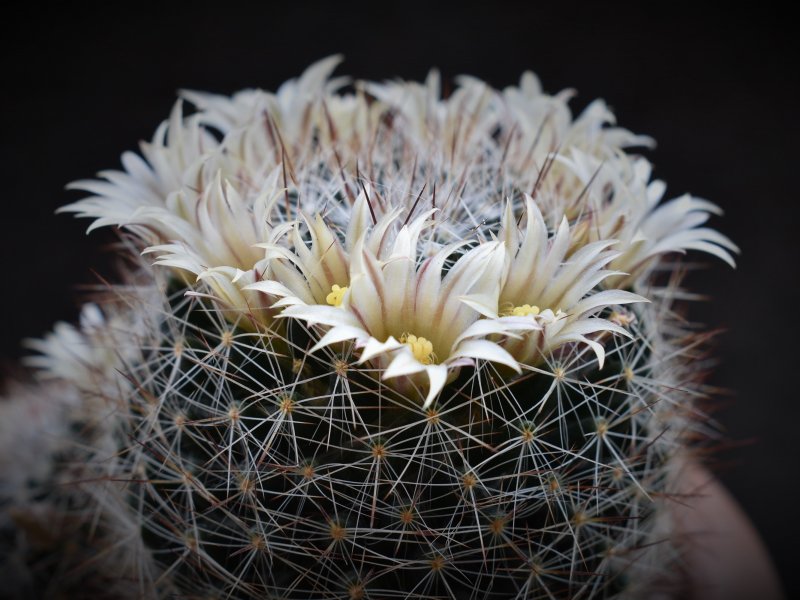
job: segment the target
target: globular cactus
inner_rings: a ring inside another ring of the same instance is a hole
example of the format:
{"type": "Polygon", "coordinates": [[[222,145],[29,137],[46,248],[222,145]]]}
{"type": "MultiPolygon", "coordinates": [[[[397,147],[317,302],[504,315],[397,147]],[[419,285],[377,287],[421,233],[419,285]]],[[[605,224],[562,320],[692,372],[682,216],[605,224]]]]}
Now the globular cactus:
{"type": "Polygon", "coordinates": [[[613,125],[613,116],[599,100],[573,119],[564,94],[545,96],[532,73],[501,92],[467,76],[443,99],[435,71],[424,84],[355,82],[329,78],[339,58],[322,60],[274,93],[248,89],[229,98],[187,91],[150,143],[122,157],[124,169],[73,185],[92,194],[64,209],[121,229],[123,252],[144,253],[124,284],[106,290],[80,329],[68,328],[37,344],[39,366],[75,393],[73,460],[76,504],[86,519],[81,530],[95,565],[110,557],[122,565],[116,593],[139,597],[224,598],[603,598],[648,595],[677,569],[680,551],[665,534],[675,473],[693,443],[706,434],[698,405],[704,336],[690,330],[675,311],[682,269],[673,254],[700,250],[732,263],[733,243],[704,224],[717,207],[689,195],[662,203],[665,184],[652,179],[648,161],[630,150],[651,142],[613,125]]]}

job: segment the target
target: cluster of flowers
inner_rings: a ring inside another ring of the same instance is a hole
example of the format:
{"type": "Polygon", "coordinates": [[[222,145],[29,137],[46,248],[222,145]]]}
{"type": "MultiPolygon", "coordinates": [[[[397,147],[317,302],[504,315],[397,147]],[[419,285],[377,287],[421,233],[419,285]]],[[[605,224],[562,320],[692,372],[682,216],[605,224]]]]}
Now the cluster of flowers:
{"type": "Polygon", "coordinates": [[[315,326],[319,336],[314,349],[354,339],[362,366],[379,370],[387,383],[429,405],[461,368],[486,360],[518,372],[537,368],[562,345],[584,346],[602,367],[605,335],[624,334],[630,317],[619,306],[646,301],[648,275],[664,254],[694,249],[710,253],[733,265],[734,243],[704,224],[717,206],[689,195],[661,203],[666,185],[652,178],[649,161],[624,149],[651,144],[650,140],[613,126],[613,117],[601,100],[593,102],[574,120],[568,107],[569,92],[547,96],[532,73],[524,74],[518,86],[499,91],[474,78],[462,77],[450,97],[441,98],[439,76],[433,71],[425,83],[356,83],[351,93],[337,93],[349,80],[329,77],[340,59],[334,56],[314,64],[298,79],[287,82],[275,93],[249,89],[230,97],[184,92],[198,110],[185,118],[182,99],[139,156],[130,152],[123,156],[124,171],[101,172],[102,180],[80,181],[72,186],[94,194],[63,209],[95,220],[91,228],[114,225],[132,232],[159,264],[176,270],[195,294],[213,298],[231,323],[250,330],[275,328],[294,318],[315,326]]]}

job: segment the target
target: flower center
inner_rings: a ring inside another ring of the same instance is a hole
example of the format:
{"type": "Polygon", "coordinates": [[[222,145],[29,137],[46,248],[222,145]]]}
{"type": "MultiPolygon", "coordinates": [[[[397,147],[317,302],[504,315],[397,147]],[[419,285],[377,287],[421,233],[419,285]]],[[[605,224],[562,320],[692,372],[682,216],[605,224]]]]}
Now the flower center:
{"type": "Polygon", "coordinates": [[[418,337],[412,334],[403,334],[400,339],[400,342],[408,346],[411,350],[415,359],[421,363],[426,365],[435,364],[436,358],[432,343],[424,337],[418,337]]]}
{"type": "Polygon", "coordinates": [[[331,286],[331,291],[326,297],[326,302],[330,305],[337,307],[341,306],[343,301],[344,296],[349,287],[345,286],[340,287],[339,285],[335,284],[331,286]]]}
{"type": "Polygon", "coordinates": [[[526,304],[519,306],[513,306],[503,311],[502,314],[504,316],[517,316],[521,317],[526,316],[535,316],[539,315],[541,311],[538,306],[526,304]]]}

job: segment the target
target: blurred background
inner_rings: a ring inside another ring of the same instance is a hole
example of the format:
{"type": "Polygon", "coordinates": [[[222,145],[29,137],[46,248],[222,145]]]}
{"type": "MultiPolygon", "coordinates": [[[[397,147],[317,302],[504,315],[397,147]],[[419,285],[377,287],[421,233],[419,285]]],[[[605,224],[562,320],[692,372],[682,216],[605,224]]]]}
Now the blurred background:
{"type": "Polygon", "coordinates": [[[84,286],[116,275],[104,247],[113,237],[106,232],[84,233],[88,223],[53,211],[81,195],[63,190],[67,183],[119,165],[119,155],[149,137],[169,112],[180,87],[228,94],[248,86],[274,90],[315,60],[335,52],[347,57],[337,73],[365,79],[421,79],[436,65],[446,81],[461,73],[474,75],[499,88],[516,83],[524,69],[536,71],[548,93],[574,86],[579,92],[571,105],[576,113],[595,97],[605,98],[623,127],[655,137],[659,146],[648,154],[671,197],[688,192],[717,202],[727,213],[712,224],[742,247],[737,271],[709,259],[709,268],[693,276],[692,286],[712,299],[692,306],[691,317],[723,332],[716,339],[717,368],[711,381],[729,391],[716,397],[716,414],[728,441],[716,456],[717,472],[745,508],[765,540],[789,592],[800,591],[794,562],[800,529],[796,515],[799,403],[796,398],[798,318],[791,312],[796,307],[800,238],[798,227],[798,150],[800,146],[798,47],[790,17],[762,2],[757,15],[735,10],[664,9],[662,4],[495,3],[446,9],[433,3],[397,2],[358,12],[334,3],[253,6],[230,2],[174,4],[152,10],[129,2],[112,9],[110,2],[48,9],[32,5],[0,25],[1,64],[0,191],[2,195],[2,368],[5,375],[21,376],[15,362],[24,352],[21,339],[46,333],[57,320],[75,320],[84,286]]]}

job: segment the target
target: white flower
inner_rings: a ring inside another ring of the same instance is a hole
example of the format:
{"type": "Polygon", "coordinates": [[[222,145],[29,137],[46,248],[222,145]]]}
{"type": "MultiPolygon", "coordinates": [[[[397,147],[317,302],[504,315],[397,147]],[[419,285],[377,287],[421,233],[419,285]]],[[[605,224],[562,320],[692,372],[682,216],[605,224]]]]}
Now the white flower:
{"type": "Polygon", "coordinates": [[[735,267],[733,254],[740,251],[731,240],[713,229],[703,226],[712,215],[718,215],[723,212],[713,203],[687,194],[662,203],[666,187],[663,181],[650,179],[652,168],[649,162],[641,158],[631,161],[609,160],[602,163],[595,157],[573,149],[568,156],[562,156],[558,159],[575,173],[584,187],[585,206],[581,207],[586,215],[579,226],[582,231],[576,242],[580,244],[599,239],[615,238],[620,241],[616,247],[620,254],[609,265],[620,274],[609,277],[603,285],[613,287],[633,287],[634,283],[643,280],[660,257],[673,252],[684,253],[688,250],[698,250],[715,256],[735,267]]]}
{"type": "MultiPolygon", "coordinates": [[[[287,81],[274,93],[258,89],[245,89],[230,97],[189,90],[184,90],[181,95],[199,108],[201,121],[226,135],[237,132],[244,134],[254,123],[261,127],[277,127],[271,134],[280,136],[289,149],[294,150],[298,143],[307,141],[306,136],[310,135],[313,122],[310,114],[318,112],[320,100],[327,97],[348,82],[348,78],[330,78],[333,71],[342,60],[342,55],[334,55],[316,62],[307,68],[301,76],[287,81]],[[265,117],[272,122],[266,125],[265,117]]],[[[256,141],[251,138],[245,142],[236,134],[240,144],[256,141]]],[[[253,146],[246,149],[252,152],[253,146]]]]}
{"type": "Polygon", "coordinates": [[[563,155],[578,150],[596,158],[599,162],[624,157],[623,149],[631,147],[650,147],[655,144],[652,139],[615,126],[616,119],[603,100],[593,100],[574,121],[568,102],[575,92],[571,88],[552,96],[543,93],[539,80],[532,72],[526,72],[521,77],[519,86],[511,86],[502,91],[505,108],[510,114],[518,132],[518,139],[512,141],[507,154],[507,159],[520,182],[520,187],[528,192],[534,189],[543,193],[555,193],[559,198],[558,207],[562,212],[568,203],[579,196],[584,183],[554,158],[556,153],[563,155]],[[546,177],[538,176],[546,170],[546,177]]]}
{"type": "Polygon", "coordinates": [[[501,323],[531,320],[540,326],[518,338],[506,340],[502,344],[520,364],[535,365],[558,347],[571,342],[586,343],[594,350],[601,368],[605,357],[603,345],[586,336],[604,331],[629,335],[625,329],[596,315],[608,306],[647,301],[644,297],[622,290],[609,290],[591,293],[603,280],[617,273],[604,268],[619,254],[608,250],[615,240],[605,240],[588,244],[571,253],[572,242],[570,228],[565,217],[551,239],[542,215],[530,196],[525,196],[526,226],[521,235],[510,202],[506,204],[500,236],[508,250],[503,270],[503,276],[497,296],[472,294],[465,301],[487,317],[501,323]]]}
{"type": "Polygon", "coordinates": [[[119,322],[109,324],[97,304],[90,303],[83,306],[78,327],[65,322],[56,323],[54,330],[43,338],[26,340],[26,346],[38,353],[24,358],[25,364],[36,368],[38,376],[44,379],[66,380],[72,382],[80,389],[93,390],[99,387],[98,382],[104,382],[109,379],[108,375],[120,367],[120,348],[127,348],[127,345],[121,345],[114,327],[120,327],[119,322]]]}
{"type": "Polygon", "coordinates": [[[58,212],[74,212],[77,216],[95,218],[88,231],[104,226],[124,226],[149,243],[162,239],[145,224],[139,223],[135,216],[142,209],[165,209],[174,213],[179,210],[171,201],[173,195],[185,187],[196,190],[204,188],[208,177],[214,177],[214,169],[203,168],[211,151],[218,143],[212,134],[201,125],[198,114],[184,120],[181,101],[177,101],[168,121],[164,121],[158,128],[151,142],[140,144],[142,158],[132,152],[122,154],[123,171],[110,170],[99,173],[100,180],[84,180],[73,182],[68,188],[87,191],[94,195],[63,207],[58,212]]]}
{"type": "Polygon", "coordinates": [[[718,209],[710,202],[687,196],[661,204],[664,184],[651,180],[648,161],[625,153],[626,147],[651,145],[651,140],[615,126],[613,116],[603,101],[594,101],[574,119],[568,104],[572,91],[547,96],[532,73],[524,73],[518,85],[499,91],[472,77],[459,77],[454,92],[442,99],[439,75],[433,70],[425,82],[356,82],[355,93],[338,93],[346,79],[330,78],[340,56],[320,60],[274,93],[247,89],[230,98],[197,92],[182,93],[199,111],[185,119],[180,101],[140,157],[123,155],[124,172],[101,172],[102,181],[82,181],[73,186],[94,194],[63,209],[96,219],[92,226],[118,225],[138,236],[159,265],[172,268],[194,295],[212,298],[230,322],[254,331],[279,327],[278,314],[324,325],[321,345],[352,338],[361,349],[360,361],[380,370],[397,386],[426,387],[426,406],[463,364],[476,359],[535,367],[565,344],[589,345],[602,366],[606,333],[626,334],[623,328],[601,317],[616,305],[645,300],[624,290],[639,289],[664,254],[698,249],[733,263],[734,244],[704,224],[718,209]],[[525,227],[520,232],[513,214],[524,199],[525,227]]]}
{"type": "Polygon", "coordinates": [[[213,297],[232,313],[228,319],[246,324],[250,318],[266,324],[271,322],[272,314],[266,306],[261,305],[259,296],[242,291],[244,286],[260,279],[266,269],[263,251],[257,245],[265,240],[272,241],[283,236],[291,227],[291,223],[270,224],[275,205],[280,196],[280,191],[277,187],[277,172],[273,172],[251,207],[247,207],[230,182],[225,185],[218,179],[213,187],[209,189],[195,208],[196,226],[181,217],[162,210],[153,210],[147,215],[140,215],[141,222],[150,223],[153,229],[160,230],[162,237],[173,236],[171,243],[151,246],[145,249],[144,254],[157,254],[156,265],[166,266],[193,274],[197,280],[207,284],[213,297]]]}
{"type": "MultiPolygon", "coordinates": [[[[432,403],[447,381],[455,377],[460,367],[473,364],[476,359],[501,363],[519,372],[518,363],[498,344],[485,339],[488,335],[507,336],[539,327],[535,323],[479,320],[480,314],[461,300],[469,294],[496,294],[505,254],[504,246],[498,242],[483,243],[465,251],[466,242],[443,247],[417,264],[420,232],[432,225],[431,210],[401,226],[390,243],[390,227],[399,218],[399,211],[391,211],[371,231],[363,233],[352,249],[347,277],[327,290],[324,306],[319,292],[313,304],[272,282],[255,283],[247,288],[277,295],[286,293],[279,305],[289,305],[280,315],[327,326],[327,331],[312,350],[346,340],[354,340],[361,349],[359,361],[383,370],[383,379],[391,381],[404,392],[421,385],[427,387],[423,408],[432,403]],[[458,252],[463,252],[445,272],[445,264],[458,252]],[[427,381],[419,380],[422,373],[427,381]]],[[[314,255],[311,251],[304,262],[298,255],[292,260],[301,274],[313,273],[314,255]]]]}
{"type": "MultiPolygon", "coordinates": [[[[310,246],[306,244],[298,224],[294,223],[281,232],[291,239],[284,245],[279,239],[256,245],[265,250],[264,268],[261,274],[262,281],[246,286],[246,290],[256,290],[282,299],[274,307],[298,304],[326,304],[341,305],[346,288],[350,285],[350,255],[367,233],[370,216],[367,198],[369,190],[365,187],[352,208],[351,219],[346,232],[344,245],[321,214],[317,214],[312,218],[301,212],[301,216],[307,227],[310,246]],[[335,301],[328,301],[332,292],[336,297],[335,301]]],[[[384,239],[397,214],[396,211],[385,215],[372,231],[372,239],[384,239]]]]}

